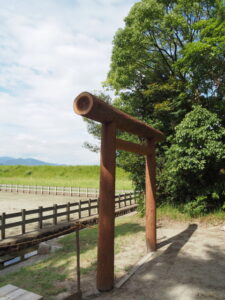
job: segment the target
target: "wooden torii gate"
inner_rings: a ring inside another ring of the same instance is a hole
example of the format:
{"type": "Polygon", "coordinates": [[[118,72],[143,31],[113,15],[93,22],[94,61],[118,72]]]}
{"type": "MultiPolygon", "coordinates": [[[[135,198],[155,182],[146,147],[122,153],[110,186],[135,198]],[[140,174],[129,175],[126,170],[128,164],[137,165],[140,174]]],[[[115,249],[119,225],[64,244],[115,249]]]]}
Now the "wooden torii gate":
{"type": "Polygon", "coordinates": [[[74,102],[74,110],[77,114],[102,123],[101,144],[100,182],[99,209],[98,249],[97,268],[97,289],[102,292],[112,290],[114,283],[114,253],[115,199],[115,182],[116,150],[124,150],[143,155],[146,157],[146,242],[148,251],[156,251],[156,212],[155,189],[155,175],[156,171],[155,152],[155,144],[164,139],[163,133],[155,129],[127,114],[117,109],[101,100],[89,93],[83,92],[77,96],[74,102]],[[116,139],[116,130],[118,129],[145,138],[146,144],[138,144],[126,141],[120,139],[116,139]]]}

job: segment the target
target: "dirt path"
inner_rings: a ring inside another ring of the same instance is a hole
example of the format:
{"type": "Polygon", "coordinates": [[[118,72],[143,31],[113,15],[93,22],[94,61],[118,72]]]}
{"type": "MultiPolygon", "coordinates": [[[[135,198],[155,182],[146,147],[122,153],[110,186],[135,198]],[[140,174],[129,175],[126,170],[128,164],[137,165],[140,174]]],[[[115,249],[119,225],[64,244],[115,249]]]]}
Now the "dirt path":
{"type": "Polygon", "coordinates": [[[76,202],[76,201],[81,198],[77,197],[73,196],[74,197],[67,196],[43,195],[25,194],[21,194],[5,192],[0,192],[0,213],[4,212],[9,213],[11,213],[21,211],[21,209],[35,209],[39,207],[40,206],[46,207],[51,206],[54,204],[64,204],[68,202],[76,202]]]}
{"type": "MultiPolygon", "coordinates": [[[[96,299],[135,300],[225,300],[225,231],[221,230],[222,226],[207,226],[195,224],[162,223],[162,226],[158,230],[158,250],[156,254],[136,272],[124,286],[111,292],[103,294],[99,296],[95,296],[96,299]]],[[[92,299],[95,297],[91,297],[85,299],[92,299]]]]}

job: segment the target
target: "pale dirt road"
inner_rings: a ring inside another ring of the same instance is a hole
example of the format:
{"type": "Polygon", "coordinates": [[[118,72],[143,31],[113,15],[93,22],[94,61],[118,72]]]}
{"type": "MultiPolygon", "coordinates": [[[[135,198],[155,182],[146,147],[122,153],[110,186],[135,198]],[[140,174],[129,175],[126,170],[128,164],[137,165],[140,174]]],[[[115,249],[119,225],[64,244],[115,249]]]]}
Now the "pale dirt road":
{"type": "Polygon", "coordinates": [[[51,206],[54,204],[65,204],[68,202],[75,202],[79,199],[81,198],[73,196],[72,197],[68,196],[52,195],[42,195],[13,193],[7,192],[0,192],[0,213],[4,212],[9,213],[18,212],[22,210],[20,209],[35,209],[39,207],[40,206],[46,207],[51,206]]]}

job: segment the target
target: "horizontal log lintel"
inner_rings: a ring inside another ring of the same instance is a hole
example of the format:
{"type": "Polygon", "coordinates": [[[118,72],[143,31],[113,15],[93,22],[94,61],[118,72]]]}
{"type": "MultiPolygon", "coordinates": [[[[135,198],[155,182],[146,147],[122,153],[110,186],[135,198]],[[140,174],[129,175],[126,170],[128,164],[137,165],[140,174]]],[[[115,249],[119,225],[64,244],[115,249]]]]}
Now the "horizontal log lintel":
{"type": "Polygon", "coordinates": [[[146,139],[150,139],[154,138],[156,142],[163,141],[164,139],[164,134],[160,131],[137,119],[114,107],[110,105],[93,95],[87,92],[84,92],[78,95],[74,101],[74,105],[73,105],[75,113],[84,117],[94,120],[103,124],[112,122],[116,124],[116,128],[123,131],[146,138],[146,139]]]}
{"type": "Polygon", "coordinates": [[[125,141],[120,139],[116,139],[116,149],[119,150],[123,150],[134,153],[141,155],[151,155],[153,150],[145,145],[143,145],[131,142],[125,141]]]}

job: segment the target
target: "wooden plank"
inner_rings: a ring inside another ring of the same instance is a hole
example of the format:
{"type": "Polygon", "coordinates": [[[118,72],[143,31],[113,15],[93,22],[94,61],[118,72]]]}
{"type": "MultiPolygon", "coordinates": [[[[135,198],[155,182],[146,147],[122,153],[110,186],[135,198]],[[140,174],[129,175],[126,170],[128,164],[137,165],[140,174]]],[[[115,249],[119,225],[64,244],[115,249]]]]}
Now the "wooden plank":
{"type": "Polygon", "coordinates": [[[116,146],[117,150],[122,150],[130,152],[141,155],[150,155],[151,153],[151,148],[150,148],[146,145],[134,143],[133,142],[125,141],[120,139],[116,139],[116,146]]]}
{"type": "Polygon", "coordinates": [[[22,215],[21,212],[17,212],[19,213],[14,213],[6,214],[5,218],[7,219],[11,218],[20,217],[22,215]]]}
{"type": "Polygon", "coordinates": [[[5,213],[2,213],[1,220],[1,239],[5,239],[5,227],[6,229],[5,224],[5,213]]]}
{"type": "Polygon", "coordinates": [[[92,203],[96,202],[97,204],[98,200],[99,199],[91,199],[90,202],[92,203]]]}
{"type": "Polygon", "coordinates": [[[81,201],[79,201],[79,206],[78,217],[80,220],[81,216],[81,201]]]}
{"type": "Polygon", "coordinates": [[[10,284],[7,285],[0,288],[0,299],[9,300],[39,300],[43,299],[43,297],[39,295],[32,292],[28,291],[25,290],[10,284]]]}
{"type": "Polygon", "coordinates": [[[57,205],[56,203],[53,207],[53,219],[54,225],[57,225],[57,205]]]}
{"type": "Polygon", "coordinates": [[[66,210],[67,218],[67,222],[71,221],[70,220],[70,201],[69,203],[68,201],[66,210]]]}
{"type": "Polygon", "coordinates": [[[41,206],[40,205],[38,210],[39,210],[38,214],[39,222],[38,221],[39,225],[40,230],[43,226],[43,207],[41,206]]]}
{"type": "Polygon", "coordinates": [[[120,288],[121,286],[127,282],[127,281],[142,265],[150,260],[154,254],[155,253],[151,252],[146,255],[139,261],[134,265],[130,272],[129,272],[117,283],[115,285],[116,288],[120,288]]]}
{"type": "Polygon", "coordinates": [[[39,210],[37,209],[32,209],[34,210],[30,210],[26,211],[26,215],[29,215],[38,213],[39,210]]]}
{"type": "Polygon", "coordinates": [[[21,214],[22,212],[22,217],[21,228],[22,234],[25,234],[26,228],[26,210],[24,209],[22,209],[21,214]]]}
{"type": "Polygon", "coordinates": [[[89,198],[88,205],[88,215],[91,216],[91,203],[89,198]]]}
{"type": "Polygon", "coordinates": [[[17,289],[17,287],[10,284],[8,284],[0,288],[0,296],[3,297],[5,296],[11,292],[17,289]]]}

